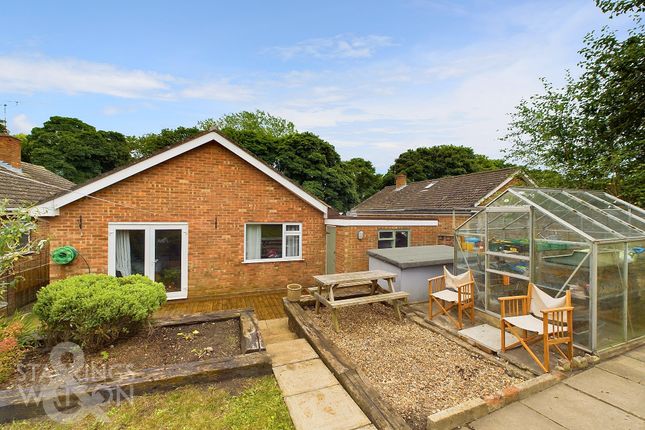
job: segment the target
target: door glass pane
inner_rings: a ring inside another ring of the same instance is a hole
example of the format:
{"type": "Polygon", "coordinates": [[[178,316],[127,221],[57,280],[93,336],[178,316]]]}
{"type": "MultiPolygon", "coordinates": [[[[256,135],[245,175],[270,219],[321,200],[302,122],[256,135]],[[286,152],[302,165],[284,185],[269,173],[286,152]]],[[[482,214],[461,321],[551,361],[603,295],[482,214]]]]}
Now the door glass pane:
{"type": "Polygon", "coordinates": [[[166,230],[154,230],[155,240],[155,269],[154,280],[164,284],[167,292],[176,292],[181,291],[181,282],[182,266],[181,262],[182,248],[182,231],[179,229],[170,229],[166,230]]]}
{"type": "Polygon", "coordinates": [[[120,277],[138,274],[145,275],[145,266],[144,262],[145,256],[145,230],[116,230],[115,257],[115,276],[120,277]]]}
{"type": "Polygon", "coordinates": [[[627,317],[628,339],[633,339],[645,336],[645,240],[638,242],[632,242],[628,244],[628,294],[627,317]]]}

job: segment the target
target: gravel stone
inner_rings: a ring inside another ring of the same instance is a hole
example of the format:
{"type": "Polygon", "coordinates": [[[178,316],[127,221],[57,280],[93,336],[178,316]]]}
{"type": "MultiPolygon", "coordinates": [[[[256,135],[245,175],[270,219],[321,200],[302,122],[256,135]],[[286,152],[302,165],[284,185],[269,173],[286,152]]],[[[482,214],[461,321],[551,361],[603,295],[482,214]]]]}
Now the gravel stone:
{"type": "Polygon", "coordinates": [[[401,322],[396,318],[393,309],[382,304],[373,304],[338,309],[340,332],[334,333],[329,309],[322,307],[318,316],[313,309],[307,310],[316,327],[348,356],[368,380],[404,419],[415,429],[426,429],[427,416],[475,397],[484,397],[513,384],[520,383],[522,379],[509,375],[502,366],[497,366],[449,340],[445,337],[404,318],[401,322]]]}

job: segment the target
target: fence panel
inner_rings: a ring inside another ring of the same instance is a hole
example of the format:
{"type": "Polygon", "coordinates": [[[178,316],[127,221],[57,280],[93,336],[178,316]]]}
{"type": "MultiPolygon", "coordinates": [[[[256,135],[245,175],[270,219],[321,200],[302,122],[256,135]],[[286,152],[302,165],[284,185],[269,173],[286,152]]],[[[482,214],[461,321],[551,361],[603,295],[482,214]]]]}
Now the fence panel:
{"type": "Polygon", "coordinates": [[[14,274],[0,278],[0,284],[9,283],[15,280],[15,284],[7,289],[5,296],[6,304],[5,315],[11,315],[19,308],[35,301],[38,290],[49,283],[49,250],[46,246],[40,253],[31,255],[21,260],[14,265],[14,274]]]}

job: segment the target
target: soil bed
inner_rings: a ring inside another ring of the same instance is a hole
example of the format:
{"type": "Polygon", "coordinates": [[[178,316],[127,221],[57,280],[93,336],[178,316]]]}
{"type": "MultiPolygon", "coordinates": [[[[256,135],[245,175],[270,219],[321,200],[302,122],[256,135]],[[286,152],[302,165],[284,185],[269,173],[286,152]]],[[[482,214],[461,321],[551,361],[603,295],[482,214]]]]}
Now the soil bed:
{"type": "MultiPolygon", "coordinates": [[[[151,330],[143,329],[133,336],[119,341],[96,352],[86,353],[84,357],[85,363],[83,369],[75,374],[76,379],[110,379],[114,376],[133,370],[161,367],[172,364],[192,362],[204,359],[231,357],[240,354],[239,318],[229,320],[152,328],[151,330]]],[[[1,390],[38,384],[45,385],[55,382],[70,375],[59,375],[50,364],[49,352],[37,351],[30,352],[23,361],[20,371],[16,372],[11,378],[0,385],[1,390]]]]}
{"type": "Polygon", "coordinates": [[[505,369],[460,346],[441,335],[424,328],[406,319],[399,321],[391,308],[381,304],[373,304],[339,309],[340,332],[336,333],[332,328],[330,311],[323,307],[317,316],[312,308],[307,308],[306,312],[317,328],[354,362],[357,368],[413,429],[425,429],[429,415],[472,398],[486,396],[523,380],[508,374],[505,369]]]}

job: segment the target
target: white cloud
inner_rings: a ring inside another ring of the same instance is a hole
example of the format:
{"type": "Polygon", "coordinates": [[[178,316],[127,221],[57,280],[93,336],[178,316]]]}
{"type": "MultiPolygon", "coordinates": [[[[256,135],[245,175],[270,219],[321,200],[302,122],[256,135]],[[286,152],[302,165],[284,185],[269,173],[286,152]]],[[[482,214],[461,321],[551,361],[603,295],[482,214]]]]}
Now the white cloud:
{"type": "Polygon", "coordinates": [[[380,35],[376,35],[358,36],[346,34],[340,34],[335,36],[326,38],[314,38],[301,41],[291,46],[275,47],[268,50],[274,52],[285,59],[291,59],[300,56],[308,56],[321,59],[344,58],[368,58],[373,56],[377,49],[394,45],[391,37],[380,35]]]}
{"type": "Polygon", "coordinates": [[[1,57],[0,62],[0,90],[10,92],[24,92],[29,93],[45,91],[59,91],[72,94],[85,93],[101,94],[125,98],[138,98],[158,94],[168,89],[170,84],[174,80],[172,76],[138,70],[131,70],[121,69],[109,64],[95,63],[71,59],[53,59],[38,57],[1,57]]]}
{"type": "MultiPolygon", "coordinates": [[[[225,79],[196,82],[183,78],[155,72],[120,68],[110,64],[91,62],[73,59],[58,59],[39,57],[8,57],[0,57],[0,91],[17,93],[60,92],[74,95],[79,94],[97,94],[129,99],[160,99],[171,100],[183,98],[215,100],[227,102],[249,100],[252,96],[251,90],[245,86],[231,84],[225,79]]],[[[116,113],[114,109],[107,107],[104,113],[111,115],[116,113]]]]}
{"type": "Polygon", "coordinates": [[[34,126],[34,125],[25,114],[19,114],[14,116],[11,120],[9,130],[14,134],[18,134],[22,133],[29,134],[34,126]]]}

